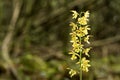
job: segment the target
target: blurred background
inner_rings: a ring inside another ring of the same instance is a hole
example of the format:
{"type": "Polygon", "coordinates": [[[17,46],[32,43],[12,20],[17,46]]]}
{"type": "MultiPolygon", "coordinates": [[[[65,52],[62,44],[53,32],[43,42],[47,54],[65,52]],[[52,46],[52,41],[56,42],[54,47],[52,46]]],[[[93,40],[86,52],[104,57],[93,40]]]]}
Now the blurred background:
{"type": "Polygon", "coordinates": [[[77,75],[72,78],[69,77],[68,71],[66,68],[70,66],[75,67],[74,63],[70,60],[70,56],[68,53],[72,45],[69,43],[70,39],[69,33],[71,32],[71,28],[69,26],[69,22],[73,20],[71,20],[71,14],[70,10],[75,10],[79,12],[89,10],[90,14],[90,22],[89,22],[91,29],[90,34],[94,35],[93,36],[90,41],[92,43],[89,46],[93,47],[90,53],[91,67],[89,73],[83,73],[83,80],[120,80],[120,0],[0,0],[0,80],[79,80],[79,75],[77,75]]]}

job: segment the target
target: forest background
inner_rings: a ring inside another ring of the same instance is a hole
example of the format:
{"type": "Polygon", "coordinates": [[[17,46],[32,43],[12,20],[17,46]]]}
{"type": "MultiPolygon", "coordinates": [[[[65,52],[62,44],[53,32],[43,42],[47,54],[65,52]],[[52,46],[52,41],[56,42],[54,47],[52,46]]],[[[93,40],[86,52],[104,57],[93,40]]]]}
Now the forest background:
{"type": "Polygon", "coordinates": [[[0,80],[79,80],[79,74],[72,78],[69,77],[68,70],[66,69],[69,65],[72,67],[76,67],[70,59],[68,53],[71,47],[70,41],[70,37],[69,33],[71,32],[71,27],[69,27],[69,23],[71,20],[71,14],[70,10],[75,10],[78,12],[85,11],[89,10],[90,14],[90,21],[89,23],[91,28],[90,32],[92,36],[91,41],[90,39],[91,44],[86,46],[91,46],[92,50],[90,52],[91,67],[89,73],[83,73],[83,80],[120,80],[120,0],[0,0],[0,80]]]}

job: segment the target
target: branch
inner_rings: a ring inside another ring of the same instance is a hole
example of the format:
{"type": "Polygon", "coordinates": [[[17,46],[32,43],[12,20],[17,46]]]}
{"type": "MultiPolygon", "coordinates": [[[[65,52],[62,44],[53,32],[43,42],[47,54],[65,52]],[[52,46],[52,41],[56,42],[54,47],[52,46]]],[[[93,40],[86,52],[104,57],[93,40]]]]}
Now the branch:
{"type": "Polygon", "coordinates": [[[13,13],[11,21],[8,27],[8,32],[5,37],[3,41],[2,48],[2,57],[4,60],[8,65],[8,69],[10,69],[13,74],[16,78],[17,80],[21,80],[20,79],[18,75],[17,70],[15,68],[14,64],[11,59],[9,54],[10,50],[10,47],[12,43],[12,39],[13,37],[16,24],[17,21],[20,13],[20,11],[22,4],[23,3],[19,2],[21,0],[14,0],[13,3],[14,10],[13,13]]]}
{"type": "Polygon", "coordinates": [[[112,37],[105,39],[92,42],[90,43],[92,44],[86,46],[91,46],[95,47],[102,46],[113,43],[119,41],[120,41],[120,35],[116,35],[115,37],[112,37]]]}

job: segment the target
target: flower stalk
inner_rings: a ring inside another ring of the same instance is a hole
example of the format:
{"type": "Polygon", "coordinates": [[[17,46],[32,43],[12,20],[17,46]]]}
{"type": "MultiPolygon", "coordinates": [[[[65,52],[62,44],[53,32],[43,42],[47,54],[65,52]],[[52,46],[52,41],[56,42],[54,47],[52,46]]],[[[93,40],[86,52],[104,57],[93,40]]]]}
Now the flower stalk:
{"type": "Polygon", "coordinates": [[[70,70],[69,73],[71,77],[77,74],[78,72],[80,76],[80,80],[82,80],[82,73],[83,71],[86,72],[90,71],[88,69],[90,66],[89,62],[91,62],[85,58],[89,57],[89,54],[88,54],[91,48],[86,48],[84,47],[84,43],[90,44],[89,40],[90,36],[88,32],[90,31],[88,30],[91,30],[89,27],[88,23],[89,19],[88,20],[89,16],[89,11],[79,13],[73,10],[70,12],[74,13],[72,15],[72,20],[73,18],[74,22],[70,22],[70,26],[72,27],[72,32],[70,34],[71,38],[72,48],[70,52],[69,53],[71,56],[71,60],[72,60],[76,61],[76,65],[80,66],[79,67],[79,70],[74,70],[76,69],[67,68],[70,70]],[[83,54],[85,57],[82,57],[83,54]]]}

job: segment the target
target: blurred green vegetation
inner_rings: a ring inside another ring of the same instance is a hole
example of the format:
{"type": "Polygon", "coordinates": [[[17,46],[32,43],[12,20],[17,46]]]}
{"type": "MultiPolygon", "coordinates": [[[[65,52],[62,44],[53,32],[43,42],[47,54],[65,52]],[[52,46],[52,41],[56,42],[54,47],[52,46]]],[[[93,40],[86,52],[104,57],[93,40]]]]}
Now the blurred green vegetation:
{"type": "Polygon", "coordinates": [[[90,53],[91,66],[89,73],[84,73],[83,76],[83,80],[120,80],[120,24],[120,0],[0,0],[0,56],[0,80],[79,80],[79,75],[76,76],[72,78],[69,77],[68,72],[66,68],[67,68],[69,64],[71,67],[75,67],[70,60],[70,56],[68,54],[69,49],[70,51],[70,47],[69,38],[70,40],[69,31],[70,33],[71,29],[69,26],[69,22],[71,21],[71,15],[70,10],[75,10],[79,12],[89,10],[90,12],[90,20],[89,24],[90,24],[92,29],[90,33],[94,36],[92,37],[91,41],[91,45],[93,48],[90,53]]]}

